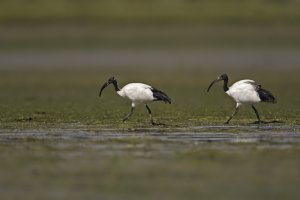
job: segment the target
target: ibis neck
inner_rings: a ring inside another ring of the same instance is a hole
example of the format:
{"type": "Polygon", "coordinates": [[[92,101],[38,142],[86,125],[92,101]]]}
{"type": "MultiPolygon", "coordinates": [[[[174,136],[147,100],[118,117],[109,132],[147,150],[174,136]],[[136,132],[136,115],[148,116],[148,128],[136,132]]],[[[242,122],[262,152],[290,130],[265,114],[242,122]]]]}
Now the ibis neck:
{"type": "Polygon", "coordinates": [[[227,76],[224,80],[223,89],[226,93],[229,89],[228,86],[228,80],[227,76]]]}
{"type": "Polygon", "coordinates": [[[116,91],[120,91],[120,88],[119,88],[117,80],[116,79],[113,83],[114,87],[116,91]]]}

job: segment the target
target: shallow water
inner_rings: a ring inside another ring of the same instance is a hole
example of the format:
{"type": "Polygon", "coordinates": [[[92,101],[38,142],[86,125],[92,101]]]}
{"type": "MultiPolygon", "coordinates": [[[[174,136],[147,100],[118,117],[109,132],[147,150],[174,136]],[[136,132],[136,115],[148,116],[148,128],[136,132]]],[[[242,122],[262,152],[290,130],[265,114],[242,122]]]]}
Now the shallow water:
{"type": "Polygon", "coordinates": [[[228,199],[281,199],[298,199],[300,155],[300,125],[267,125],[229,126],[202,126],[179,128],[160,127],[150,128],[120,129],[103,129],[95,127],[91,129],[70,127],[64,129],[0,130],[0,186],[1,196],[5,199],[106,199],[154,199],[160,197],[167,199],[197,199],[201,198],[228,199]]]}
{"type": "Polygon", "coordinates": [[[113,128],[99,129],[95,128],[86,130],[74,129],[70,128],[62,129],[32,130],[0,130],[0,141],[3,143],[9,143],[10,140],[31,138],[37,140],[49,141],[56,140],[62,142],[85,141],[91,141],[95,142],[100,141],[105,141],[117,139],[119,140],[136,139],[141,139],[153,140],[161,142],[190,143],[197,142],[205,142],[212,143],[210,142],[229,143],[258,143],[265,142],[288,143],[300,143],[300,125],[247,125],[249,126],[242,125],[212,125],[208,126],[199,126],[180,128],[170,128],[166,127],[158,128],[144,128],[122,129],[111,129],[113,128]]]}

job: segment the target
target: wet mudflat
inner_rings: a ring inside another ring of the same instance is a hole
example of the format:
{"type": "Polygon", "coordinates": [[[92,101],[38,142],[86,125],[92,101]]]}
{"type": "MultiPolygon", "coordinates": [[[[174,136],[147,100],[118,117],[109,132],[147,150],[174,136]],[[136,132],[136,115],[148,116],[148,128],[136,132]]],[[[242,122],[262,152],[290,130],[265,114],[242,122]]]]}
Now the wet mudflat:
{"type": "Polygon", "coordinates": [[[291,71],[277,69],[269,70],[273,66],[269,63],[269,68],[243,71],[233,68],[205,70],[201,68],[185,70],[181,68],[171,70],[145,67],[123,70],[121,66],[109,69],[98,68],[93,70],[82,67],[70,70],[63,68],[33,70],[18,68],[11,70],[4,67],[0,74],[0,187],[1,199],[129,199],[230,199],[299,199],[300,170],[299,112],[299,70],[291,67],[291,71]],[[250,107],[244,106],[229,126],[222,125],[234,108],[234,104],[221,89],[221,85],[217,85],[210,93],[206,92],[208,84],[218,75],[226,71],[231,76],[230,84],[242,78],[252,78],[274,93],[278,100],[277,104],[261,104],[257,106],[262,118],[270,123],[261,125],[251,124],[256,118],[250,107]],[[122,119],[130,110],[130,103],[116,95],[112,88],[108,88],[100,99],[98,95],[100,87],[111,76],[117,76],[121,87],[130,82],[142,82],[150,84],[166,92],[173,100],[171,106],[156,102],[150,105],[156,121],[168,124],[161,127],[152,127],[149,123],[147,112],[144,106],[139,106],[133,115],[126,123],[122,123],[122,119]]]}

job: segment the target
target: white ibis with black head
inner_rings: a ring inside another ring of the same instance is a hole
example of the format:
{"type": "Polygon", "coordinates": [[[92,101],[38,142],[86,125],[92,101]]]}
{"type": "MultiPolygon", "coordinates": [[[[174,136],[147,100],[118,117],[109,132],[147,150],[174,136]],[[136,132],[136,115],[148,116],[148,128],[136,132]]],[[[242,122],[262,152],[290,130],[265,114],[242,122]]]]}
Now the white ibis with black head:
{"type": "Polygon", "coordinates": [[[101,88],[99,96],[101,96],[102,91],[109,85],[112,84],[114,85],[114,88],[118,95],[122,96],[121,97],[129,99],[132,103],[131,111],[130,112],[123,120],[124,123],[133,113],[135,106],[139,104],[145,104],[145,106],[147,110],[150,117],[151,124],[154,125],[165,125],[163,124],[154,122],[152,118],[152,113],[148,105],[148,103],[155,101],[163,101],[163,102],[171,104],[171,99],[163,92],[151,86],[141,83],[131,83],[126,85],[122,88],[121,89],[119,88],[117,80],[113,77],[112,77],[108,79],[108,80],[101,88]]]}
{"type": "Polygon", "coordinates": [[[226,124],[228,124],[231,119],[237,114],[239,107],[245,104],[251,105],[257,117],[258,121],[254,123],[260,123],[264,122],[260,120],[260,117],[257,110],[254,106],[255,103],[261,102],[276,103],[276,100],[272,93],[262,88],[261,85],[256,84],[255,81],[247,79],[243,80],[241,80],[235,83],[230,87],[228,87],[228,78],[227,74],[223,74],[220,76],[210,84],[207,90],[208,93],[210,89],[214,84],[215,83],[219,81],[224,81],[223,88],[226,94],[227,94],[234,99],[236,103],[236,107],[234,112],[233,113],[225,123],[226,124]]]}

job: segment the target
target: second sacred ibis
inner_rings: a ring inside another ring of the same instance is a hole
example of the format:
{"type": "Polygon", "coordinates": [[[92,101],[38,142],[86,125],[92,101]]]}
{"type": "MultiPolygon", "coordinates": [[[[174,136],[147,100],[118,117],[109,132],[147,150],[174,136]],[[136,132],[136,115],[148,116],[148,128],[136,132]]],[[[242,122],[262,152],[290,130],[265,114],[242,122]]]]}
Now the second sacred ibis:
{"type": "Polygon", "coordinates": [[[237,114],[239,107],[245,104],[251,105],[256,115],[258,120],[256,123],[262,123],[262,122],[259,115],[257,110],[254,106],[255,103],[261,102],[276,103],[276,100],[272,93],[262,88],[259,84],[255,83],[255,81],[247,79],[243,80],[241,80],[233,84],[232,86],[228,87],[228,78],[227,74],[223,74],[220,76],[210,84],[207,90],[208,93],[210,89],[216,82],[220,81],[224,81],[223,88],[226,94],[233,98],[236,102],[236,106],[235,110],[225,123],[226,124],[228,124],[231,119],[237,114]]]}

